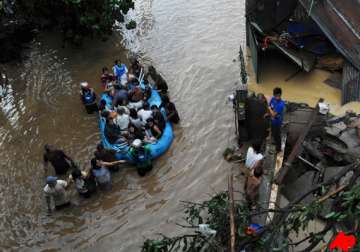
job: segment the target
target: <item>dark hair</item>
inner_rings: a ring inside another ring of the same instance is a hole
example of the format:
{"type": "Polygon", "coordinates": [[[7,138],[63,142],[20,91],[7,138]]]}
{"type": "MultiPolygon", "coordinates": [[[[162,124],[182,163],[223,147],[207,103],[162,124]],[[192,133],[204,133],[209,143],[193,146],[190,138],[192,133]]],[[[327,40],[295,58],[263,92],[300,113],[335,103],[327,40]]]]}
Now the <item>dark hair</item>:
{"type": "Polygon", "coordinates": [[[97,166],[96,162],[97,164],[97,159],[96,158],[92,158],[91,161],[91,165],[92,169],[98,169],[101,167],[97,166]]]}
{"type": "Polygon", "coordinates": [[[102,143],[98,143],[96,149],[99,150],[103,150],[104,149],[104,145],[102,143]]]}
{"type": "Polygon", "coordinates": [[[143,108],[147,110],[149,109],[149,104],[146,102],[143,103],[143,108]]]}
{"type": "Polygon", "coordinates": [[[161,98],[163,102],[163,103],[168,104],[170,101],[169,97],[167,97],[169,96],[165,94],[161,96],[161,98]]]}
{"type": "Polygon", "coordinates": [[[135,119],[139,118],[138,117],[136,109],[132,108],[130,110],[130,117],[134,118],[135,119]]]}
{"type": "Polygon", "coordinates": [[[151,106],[151,110],[156,109],[158,109],[158,106],[154,104],[151,106]]]}
{"type": "Polygon", "coordinates": [[[151,117],[147,119],[146,122],[149,123],[151,122],[154,123],[154,119],[151,117]]]}
{"type": "Polygon", "coordinates": [[[107,119],[109,115],[110,114],[108,110],[105,110],[101,112],[101,116],[107,119]]]}
{"type": "Polygon", "coordinates": [[[101,99],[100,102],[101,105],[105,105],[106,107],[106,101],[103,99],[101,99]]]}
{"type": "Polygon", "coordinates": [[[114,64],[117,65],[119,61],[117,59],[116,61],[115,59],[114,64]]]}
{"type": "Polygon", "coordinates": [[[254,141],[252,144],[252,146],[254,150],[256,153],[260,153],[261,151],[261,145],[262,145],[260,141],[254,141]]]}
{"type": "Polygon", "coordinates": [[[282,93],[282,89],[278,87],[275,87],[273,90],[273,95],[275,96],[280,95],[281,97],[282,93]]]}
{"type": "Polygon", "coordinates": [[[74,169],[71,174],[73,179],[75,180],[76,179],[81,177],[82,175],[80,169],[74,169]]]}
{"type": "Polygon", "coordinates": [[[45,144],[44,146],[44,150],[47,152],[49,152],[51,148],[49,144],[45,144]]]}
{"type": "Polygon", "coordinates": [[[117,113],[120,115],[123,115],[125,113],[125,109],[122,107],[121,107],[117,109],[117,113]]]}
{"type": "Polygon", "coordinates": [[[108,71],[108,68],[107,67],[103,67],[102,70],[103,74],[105,71],[108,71]]]}
{"type": "Polygon", "coordinates": [[[259,166],[255,168],[254,172],[254,176],[258,178],[262,176],[263,172],[263,170],[261,166],[259,166]]]}

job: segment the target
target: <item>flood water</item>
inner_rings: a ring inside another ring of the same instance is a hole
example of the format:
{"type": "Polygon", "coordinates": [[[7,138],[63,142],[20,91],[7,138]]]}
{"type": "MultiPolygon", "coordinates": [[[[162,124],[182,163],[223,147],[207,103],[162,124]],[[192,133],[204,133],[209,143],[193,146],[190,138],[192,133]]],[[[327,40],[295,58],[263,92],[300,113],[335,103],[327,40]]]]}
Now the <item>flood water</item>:
{"type": "Polygon", "coordinates": [[[5,66],[10,77],[6,98],[1,100],[0,123],[0,158],[2,165],[0,172],[0,251],[139,251],[145,237],[153,237],[157,233],[175,234],[178,229],[174,224],[182,219],[181,199],[195,201],[207,198],[209,194],[226,188],[226,177],[231,166],[222,159],[222,152],[234,139],[234,123],[231,105],[226,104],[226,96],[231,93],[238,78],[239,63],[232,60],[237,58],[239,45],[245,40],[244,2],[231,0],[214,1],[178,0],[174,1],[156,0],[138,0],[136,4],[136,11],[130,14],[138,23],[137,31],[125,32],[123,38],[116,34],[107,42],[86,41],[84,48],[60,48],[61,38],[51,34],[43,34],[31,46],[28,58],[21,64],[13,64],[5,66]],[[79,81],[87,80],[99,91],[101,87],[98,83],[101,67],[106,66],[111,67],[113,60],[117,58],[124,60],[130,50],[140,54],[143,62],[154,65],[163,75],[169,86],[171,97],[178,107],[182,122],[175,130],[175,140],[169,151],[155,163],[153,171],[147,177],[139,178],[135,169],[127,167],[113,175],[113,190],[108,193],[100,193],[88,200],[80,200],[74,192],[72,199],[74,207],[47,216],[42,190],[45,178],[51,171],[45,172],[42,163],[42,147],[46,142],[57,146],[83,165],[88,165],[99,138],[96,115],[87,115],[80,102],[78,93],[79,81]]]}
{"type": "MultiPolygon", "coordinates": [[[[226,104],[226,96],[231,93],[239,79],[239,62],[236,61],[240,44],[244,45],[245,35],[244,1],[232,0],[172,0],[136,0],[136,10],[129,15],[139,23],[136,31],[120,31],[107,42],[86,41],[83,48],[60,48],[61,38],[51,34],[43,34],[32,44],[28,58],[21,64],[5,65],[10,77],[6,98],[1,100],[0,123],[0,158],[2,165],[0,172],[0,251],[139,251],[144,239],[160,232],[170,235],[178,232],[175,222],[181,222],[182,214],[181,200],[201,201],[216,191],[224,190],[231,165],[222,160],[222,151],[234,142],[234,124],[231,104],[226,104]],[[129,52],[137,52],[141,57],[141,61],[155,66],[168,82],[171,98],[177,105],[182,121],[175,129],[175,140],[168,152],[155,163],[153,171],[144,178],[140,178],[134,168],[128,167],[113,175],[113,190],[108,193],[100,193],[88,200],[81,200],[73,193],[73,207],[47,216],[42,190],[46,174],[42,162],[42,147],[46,142],[57,146],[83,165],[87,165],[99,140],[97,119],[95,115],[87,115],[80,102],[78,93],[79,81],[87,80],[100,92],[99,77],[102,66],[111,67],[113,60],[117,58],[125,60],[129,52]]],[[[270,95],[275,84],[284,87],[284,99],[308,102],[313,105],[319,97],[324,97],[332,106],[334,112],[360,106],[352,104],[340,109],[340,92],[323,84],[327,74],[318,70],[309,75],[299,75],[285,84],[283,80],[295,72],[291,65],[276,58],[263,66],[262,84],[257,85],[250,78],[250,89],[270,95]]],[[[249,75],[253,75],[249,66],[249,75]]]]}

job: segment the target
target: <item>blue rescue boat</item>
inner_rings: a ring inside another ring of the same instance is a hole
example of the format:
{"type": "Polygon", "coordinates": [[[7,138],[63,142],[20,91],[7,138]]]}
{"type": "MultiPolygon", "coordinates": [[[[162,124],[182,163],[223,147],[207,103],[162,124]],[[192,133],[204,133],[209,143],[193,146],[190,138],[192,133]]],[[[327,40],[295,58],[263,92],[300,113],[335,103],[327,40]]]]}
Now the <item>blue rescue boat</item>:
{"type": "MultiPolygon", "coordinates": [[[[151,152],[151,159],[155,159],[159,157],[165,153],[169,148],[173,140],[173,132],[171,123],[167,121],[166,126],[160,139],[158,139],[156,143],[149,143],[145,145],[150,148],[151,152]]],[[[135,163],[135,162],[129,153],[130,145],[122,146],[124,145],[110,144],[105,136],[105,130],[106,120],[100,116],[99,123],[100,133],[103,144],[105,148],[112,149],[117,152],[115,156],[117,160],[126,160],[130,163],[135,163]]],[[[159,108],[161,103],[161,98],[159,94],[156,90],[152,90],[151,96],[147,101],[151,107],[153,105],[157,105],[159,108]]],[[[105,100],[108,106],[111,106],[112,102],[112,97],[105,93],[101,94],[101,100],[105,100]]],[[[161,108],[161,112],[166,115],[164,108],[161,108]]]]}

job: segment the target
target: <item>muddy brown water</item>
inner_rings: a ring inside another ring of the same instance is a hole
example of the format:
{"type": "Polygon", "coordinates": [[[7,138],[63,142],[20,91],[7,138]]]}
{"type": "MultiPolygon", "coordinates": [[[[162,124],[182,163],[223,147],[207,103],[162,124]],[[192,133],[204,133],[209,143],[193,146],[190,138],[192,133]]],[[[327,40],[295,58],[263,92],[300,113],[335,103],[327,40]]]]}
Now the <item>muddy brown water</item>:
{"type": "Polygon", "coordinates": [[[209,194],[226,188],[226,176],[230,166],[222,158],[222,151],[233,140],[234,128],[231,106],[226,103],[226,97],[233,89],[238,77],[239,64],[233,61],[237,56],[239,45],[244,42],[244,10],[242,1],[225,0],[221,1],[188,1],[142,0],[136,2],[137,10],[131,14],[139,23],[136,32],[125,32],[123,37],[114,35],[108,42],[86,41],[84,48],[60,48],[60,38],[52,34],[45,34],[32,44],[28,58],[21,64],[6,65],[10,77],[6,99],[1,99],[0,122],[0,159],[2,163],[0,174],[0,251],[139,251],[145,237],[154,237],[155,233],[175,234],[178,229],[174,223],[181,221],[183,211],[179,200],[198,200],[207,198],[209,194]],[[96,144],[99,140],[97,119],[95,115],[87,115],[81,105],[78,94],[79,81],[86,80],[99,90],[98,79],[102,65],[110,66],[115,58],[125,59],[130,50],[140,54],[143,62],[154,64],[168,82],[171,96],[178,108],[182,121],[175,131],[175,140],[168,152],[155,163],[153,171],[146,177],[140,179],[134,168],[127,167],[113,175],[113,190],[108,193],[100,193],[88,200],[80,200],[74,192],[72,198],[74,206],[47,217],[42,190],[46,174],[42,164],[42,147],[46,142],[62,148],[82,165],[88,165],[96,144]]]}

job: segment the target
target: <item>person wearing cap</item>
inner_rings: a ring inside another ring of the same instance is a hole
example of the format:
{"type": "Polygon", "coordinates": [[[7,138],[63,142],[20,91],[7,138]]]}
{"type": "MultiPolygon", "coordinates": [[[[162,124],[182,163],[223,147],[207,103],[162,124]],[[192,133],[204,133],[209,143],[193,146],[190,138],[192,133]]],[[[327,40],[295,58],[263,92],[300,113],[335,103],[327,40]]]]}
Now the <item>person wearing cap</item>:
{"type": "Polygon", "coordinates": [[[91,114],[92,113],[98,110],[98,107],[96,103],[96,95],[92,88],[91,89],[88,83],[89,82],[81,82],[80,85],[80,96],[83,103],[86,109],[87,113],[91,114]]]}
{"type": "Polygon", "coordinates": [[[130,155],[133,159],[135,162],[137,168],[138,174],[143,177],[146,173],[152,169],[151,151],[149,147],[148,146],[144,146],[142,141],[139,139],[135,139],[132,143],[129,151],[130,155]]]}
{"type": "Polygon", "coordinates": [[[48,176],[46,180],[46,185],[44,188],[45,197],[47,205],[48,210],[50,213],[53,209],[52,204],[52,200],[56,209],[60,209],[69,205],[70,205],[70,202],[67,196],[66,191],[68,184],[66,181],[58,179],[57,177],[53,176],[48,176]]]}
{"type": "Polygon", "coordinates": [[[49,162],[51,163],[54,168],[57,175],[61,175],[66,173],[69,169],[70,168],[73,161],[69,156],[67,156],[63,150],[55,149],[46,143],[44,146],[44,150],[45,152],[43,156],[45,170],[46,170],[49,162]]]}

